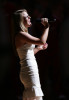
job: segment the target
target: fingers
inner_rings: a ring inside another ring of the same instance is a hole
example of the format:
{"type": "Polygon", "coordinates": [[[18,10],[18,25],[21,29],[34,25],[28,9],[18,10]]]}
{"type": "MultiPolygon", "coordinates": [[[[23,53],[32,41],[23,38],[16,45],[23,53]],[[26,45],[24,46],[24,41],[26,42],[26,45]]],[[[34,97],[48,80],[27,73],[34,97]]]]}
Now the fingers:
{"type": "Polygon", "coordinates": [[[38,49],[42,50],[43,49],[43,45],[41,45],[37,46],[38,49]]]}
{"type": "Polygon", "coordinates": [[[41,18],[41,22],[44,26],[46,28],[49,26],[48,19],[49,18],[41,18]]]}
{"type": "Polygon", "coordinates": [[[48,18],[44,18],[44,21],[47,22],[48,22],[48,18]]]}
{"type": "Polygon", "coordinates": [[[40,50],[44,50],[48,48],[48,44],[46,43],[43,45],[38,46],[36,47],[40,50]]]}
{"type": "Polygon", "coordinates": [[[48,44],[47,43],[43,45],[43,49],[47,49],[48,48],[48,44]]]}
{"type": "Polygon", "coordinates": [[[48,22],[48,18],[41,18],[41,21],[44,22],[48,22]]]}

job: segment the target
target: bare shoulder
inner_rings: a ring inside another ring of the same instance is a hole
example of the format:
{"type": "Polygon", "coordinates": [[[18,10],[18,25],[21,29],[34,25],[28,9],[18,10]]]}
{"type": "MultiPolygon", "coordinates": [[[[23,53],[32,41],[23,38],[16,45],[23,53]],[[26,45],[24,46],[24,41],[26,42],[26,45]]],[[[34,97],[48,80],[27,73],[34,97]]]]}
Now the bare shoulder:
{"type": "Polygon", "coordinates": [[[24,41],[25,34],[28,34],[25,32],[20,32],[16,35],[15,40],[16,41],[24,41]]]}
{"type": "Polygon", "coordinates": [[[25,44],[24,40],[21,34],[19,33],[18,33],[15,38],[15,44],[16,48],[19,48],[20,46],[25,44]]]}

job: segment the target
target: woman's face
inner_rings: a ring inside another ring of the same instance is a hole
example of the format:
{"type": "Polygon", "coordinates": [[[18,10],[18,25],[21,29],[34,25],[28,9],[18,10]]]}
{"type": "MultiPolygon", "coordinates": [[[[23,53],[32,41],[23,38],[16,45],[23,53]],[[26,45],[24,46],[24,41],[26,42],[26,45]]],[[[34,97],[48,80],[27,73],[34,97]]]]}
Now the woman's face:
{"type": "Polygon", "coordinates": [[[25,26],[26,27],[28,27],[26,28],[30,27],[32,24],[30,19],[32,18],[28,15],[28,13],[24,11],[23,13],[22,11],[22,16],[24,20],[23,21],[23,22],[25,26]]]}

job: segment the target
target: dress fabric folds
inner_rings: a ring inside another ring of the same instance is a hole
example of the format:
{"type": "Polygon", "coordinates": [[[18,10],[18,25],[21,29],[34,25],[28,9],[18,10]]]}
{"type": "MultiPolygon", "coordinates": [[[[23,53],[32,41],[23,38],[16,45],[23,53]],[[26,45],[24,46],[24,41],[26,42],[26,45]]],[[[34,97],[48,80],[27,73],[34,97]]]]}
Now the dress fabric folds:
{"type": "Polygon", "coordinates": [[[41,97],[44,95],[42,90],[41,87],[39,75],[38,64],[37,66],[36,57],[35,59],[33,48],[34,50],[35,46],[34,44],[26,44],[21,47],[17,49],[18,55],[19,55],[21,68],[20,69],[20,79],[24,86],[23,98],[26,98],[24,99],[28,98],[27,100],[29,100],[29,99],[30,97],[31,99],[30,100],[41,100],[43,99],[41,97]],[[40,97],[38,98],[36,99],[36,97],[40,97]],[[32,99],[33,96],[34,99],[32,99]]]}

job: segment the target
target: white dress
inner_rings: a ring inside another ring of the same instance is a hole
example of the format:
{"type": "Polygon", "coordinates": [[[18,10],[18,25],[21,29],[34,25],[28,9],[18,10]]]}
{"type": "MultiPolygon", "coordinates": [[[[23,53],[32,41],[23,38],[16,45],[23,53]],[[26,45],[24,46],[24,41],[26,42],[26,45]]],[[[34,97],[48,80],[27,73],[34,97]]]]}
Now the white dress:
{"type": "Polygon", "coordinates": [[[21,67],[20,72],[20,79],[23,84],[25,89],[23,93],[23,98],[24,98],[39,97],[40,95],[40,97],[44,95],[43,94],[40,83],[39,74],[38,67],[35,56],[34,55],[34,51],[32,50],[36,47],[35,46],[34,44],[26,44],[21,47],[17,49],[17,50],[20,60],[21,67]]]}

